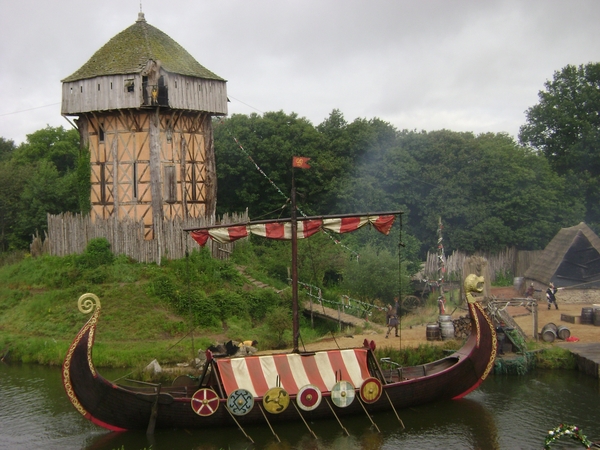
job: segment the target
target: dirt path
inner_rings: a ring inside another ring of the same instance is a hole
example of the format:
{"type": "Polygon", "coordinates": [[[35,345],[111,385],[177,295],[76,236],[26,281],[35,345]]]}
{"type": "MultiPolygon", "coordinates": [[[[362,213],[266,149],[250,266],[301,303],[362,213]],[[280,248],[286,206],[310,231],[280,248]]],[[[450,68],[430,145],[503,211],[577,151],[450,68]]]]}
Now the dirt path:
{"type": "MultiPolygon", "coordinates": [[[[391,347],[398,348],[415,348],[422,344],[443,345],[443,341],[427,341],[426,324],[409,327],[402,327],[399,339],[393,337],[393,333],[389,338],[385,339],[385,328],[378,332],[369,330],[362,334],[347,336],[340,336],[335,339],[329,337],[307,345],[305,349],[312,351],[336,348],[336,344],[341,348],[361,347],[365,339],[375,341],[377,348],[391,347]]],[[[579,338],[579,342],[600,342],[600,326],[581,324],[574,324],[561,320],[561,314],[580,316],[582,308],[594,306],[590,304],[573,303],[569,304],[560,301],[560,290],[557,299],[559,310],[554,309],[548,310],[545,300],[538,303],[538,334],[544,325],[551,322],[558,326],[565,326],[570,329],[571,336],[579,338]]],[[[515,308],[511,307],[509,311],[517,323],[527,335],[529,339],[533,339],[533,315],[524,307],[515,308]]],[[[514,298],[520,296],[512,288],[493,288],[492,293],[498,300],[514,298]]],[[[455,319],[464,314],[464,311],[456,311],[453,317],[455,319]]],[[[565,342],[558,338],[552,345],[565,342]]]]}

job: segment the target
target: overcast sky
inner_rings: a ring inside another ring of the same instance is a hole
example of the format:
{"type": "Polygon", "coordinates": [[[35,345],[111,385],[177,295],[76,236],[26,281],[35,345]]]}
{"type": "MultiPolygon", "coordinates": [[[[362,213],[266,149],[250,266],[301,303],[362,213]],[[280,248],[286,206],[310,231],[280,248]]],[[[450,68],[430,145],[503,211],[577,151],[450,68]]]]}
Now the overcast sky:
{"type": "MultiPolygon", "coordinates": [[[[318,125],[335,109],[339,109],[349,123],[356,118],[381,118],[399,129],[507,132],[515,137],[525,120],[525,110],[537,103],[537,94],[554,73],[568,64],[577,65],[600,61],[600,0],[487,0],[218,0],[143,0],[142,7],[147,21],[173,38],[206,67],[228,81],[229,113],[294,112],[318,125]]],[[[71,126],[60,114],[61,80],[74,72],[112,37],[134,23],[141,6],[139,0],[17,0],[0,0],[0,80],[2,88],[0,107],[0,136],[21,143],[26,135],[47,126],[71,126]]]]}

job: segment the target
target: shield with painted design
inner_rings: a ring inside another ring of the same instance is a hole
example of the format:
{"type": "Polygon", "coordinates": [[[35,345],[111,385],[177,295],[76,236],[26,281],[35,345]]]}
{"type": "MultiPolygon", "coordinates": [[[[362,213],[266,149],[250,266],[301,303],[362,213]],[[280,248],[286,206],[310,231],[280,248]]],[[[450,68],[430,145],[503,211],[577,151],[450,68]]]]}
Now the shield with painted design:
{"type": "Polygon", "coordinates": [[[300,389],[297,395],[296,400],[298,405],[302,410],[307,411],[311,411],[317,408],[321,402],[322,398],[322,395],[319,389],[315,385],[308,384],[300,389]]]}
{"type": "Polygon", "coordinates": [[[263,398],[263,405],[265,409],[270,413],[274,414],[278,414],[284,411],[289,405],[290,400],[287,391],[279,387],[275,387],[268,390],[265,394],[263,398]]]}
{"type": "Polygon", "coordinates": [[[248,390],[244,389],[237,389],[230,394],[226,403],[227,407],[232,414],[239,416],[245,415],[251,411],[254,405],[254,398],[248,390]]]}
{"type": "Polygon", "coordinates": [[[194,393],[191,400],[191,407],[198,415],[203,416],[210,416],[218,409],[219,405],[219,398],[217,394],[214,390],[207,388],[201,388],[194,393]]]}
{"type": "Polygon", "coordinates": [[[368,404],[376,402],[381,397],[382,393],[382,385],[380,380],[374,377],[370,377],[365,380],[362,384],[360,390],[360,396],[363,402],[368,404]]]}
{"type": "Polygon", "coordinates": [[[355,397],[355,388],[351,382],[342,380],[336,383],[333,387],[331,391],[331,399],[334,404],[339,407],[343,408],[349,406],[353,401],[355,397]]]}

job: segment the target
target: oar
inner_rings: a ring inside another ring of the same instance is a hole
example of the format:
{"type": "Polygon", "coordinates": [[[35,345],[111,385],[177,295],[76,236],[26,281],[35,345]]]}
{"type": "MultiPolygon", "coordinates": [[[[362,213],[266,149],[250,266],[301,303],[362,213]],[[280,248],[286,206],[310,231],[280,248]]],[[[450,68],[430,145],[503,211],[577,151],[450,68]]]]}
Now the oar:
{"type": "Polygon", "coordinates": [[[390,398],[386,390],[384,388],[384,392],[393,410],[403,429],[405,428],[405,425],[403,423],[403,422],[399,416],[390,398]]]}
{"type": "Polygon", "coordinates": [[[295,403],[296,402],[292,402],[296,410],[304,423],[308,430],[313,436],[315,439],[319,439],[309,426],[295,403]]]}
{"type": "Polygon", "coordinates": [[[260,404],[261,403],[257,403],[257,404],[271,431],[274,436],[275,436],[279,443],[281,443],[281,441],[278,436],[275,432],[270,423],[263,409],[260,404]]]}
{"type": "Polygon", "coordinates": [[[360,397],[358,399],[365,413],[371,422],[374,427],[376,428],[379,433],[381,432],[380,430],[368,412],[363,402],[360,397]]]}
{"type": "Polygon", "coordinates": [[[340,426],[347,435],[348,436],[349,436],[349,432],[348,431],[343,425],[335,412],[328,399],[325,396],[325,400],[333,414],[338,422],[340,426]]]}
{"type": "Polygon", "coordinates": [[[254,442],[252,438],[248,435],[236,419],[232,413],[226,405],[225,408],[231,417],[237,425],[243,434],[254,444],[254,442]]]}

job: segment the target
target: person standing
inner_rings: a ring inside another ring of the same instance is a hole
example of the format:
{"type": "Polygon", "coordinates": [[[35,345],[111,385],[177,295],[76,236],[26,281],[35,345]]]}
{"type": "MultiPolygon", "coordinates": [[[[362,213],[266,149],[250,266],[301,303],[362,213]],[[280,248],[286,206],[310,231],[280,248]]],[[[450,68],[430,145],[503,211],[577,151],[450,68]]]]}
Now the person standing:
{"type": "Polygon", "coordinates": [[[533,299],[534,293],[535,292],[534,285],[532,282],[528,288],[527,287],[526,294],[526,298],[530,298],[533,299]]]}
{"type": "Polygon", "coordinates": [[[546,296],[548,303],[548,308],[550,311],[553,302],[556,309],[558,311],[558,307],[556,301],[556,297],[555,295],[558,289],[556,288],[552,282],[551,282],[546,292],[546,296]]]}
{"type": "Polygon", "coordinates": [[[398,337],[398,300],[396,300],[394,309],[390,303],[386,313],[386,318],[388,329],[385,337],[388,338],[391,331],[393,328],[395,331],[395,336],[398,337]]]}
{"type": "Polygon", "coordinates": [[[445,297],[442,295],[441,294],[438,298],[438,305],[439,313],[440,315],[445,314],[445,302],[446,304],[445,297]]]}

